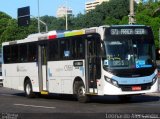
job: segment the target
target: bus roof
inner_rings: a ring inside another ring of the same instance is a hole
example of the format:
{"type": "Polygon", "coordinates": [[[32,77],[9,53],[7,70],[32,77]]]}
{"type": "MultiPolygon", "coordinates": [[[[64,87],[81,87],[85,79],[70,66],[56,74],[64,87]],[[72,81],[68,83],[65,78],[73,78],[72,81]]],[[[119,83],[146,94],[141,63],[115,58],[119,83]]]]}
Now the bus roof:
{"type": "Polygon", "coordinates": [[[46,33],[39,33],[28,35],[28,37],[24,39],[12,41],[2,43],[2,45],[8,45],[22,43],[32,42],[36,41],[45,40],[49,40],[57,38],[60,38],[67,37],[80,35],[92,33],[96,33],[96,27],[92,28],[90,28],[78,30],[66,31],[62,32],[64,31],[57,31],[53,30],[55,31],[49,31],[48,33],[44,32],[46,33]]]}
{"type": "MultiPolygon", "coordinates": [[[[103,33],[104,28],[115,27],[125,27],[134,26],[132,27],[136,26],[134,27],[139,26],[143,27],[146,25],[110,25],[112,26],[107,25],[103,25],[103,26],[96,27],[86,28],[79,30],[63,31],[59,31],[53,30],[55,31],[49,31],[48,33],[44,32],[45,33],[39,33],[28,35],[28,37],[24,39],[12,41],[2,43],[2,47],[4,45],[8,45],[22,43],[32,42],[36,41],[45,40],[49,40],[57,38],[60,38],[67,37],[80,35],[94,33],[99,33],[99,34],[103,33]]],[[[102,34],[101,36],[103,36],[102,34]]]]}

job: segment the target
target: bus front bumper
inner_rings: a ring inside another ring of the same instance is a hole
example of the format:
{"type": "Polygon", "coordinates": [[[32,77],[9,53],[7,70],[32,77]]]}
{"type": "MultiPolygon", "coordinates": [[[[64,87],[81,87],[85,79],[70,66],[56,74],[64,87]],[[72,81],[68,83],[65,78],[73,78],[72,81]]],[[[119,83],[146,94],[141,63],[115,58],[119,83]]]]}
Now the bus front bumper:
{"type": "Polygon", "coordinates": [[[104,95],[131,95],[144,94],[149,93],[158,92],[158,78],[154,84],[149,86],[149,84],[138,85],[138,87],[137,85],[129,86],[123,87],[121,86],[117,87],[111,84],[106,82],[106,85],[104,87],[104,95]],[[137,86],[137,90],[136,87],[136,86],[137,86]],[[134,90],[132,89],[135,88],[134,90]]]}

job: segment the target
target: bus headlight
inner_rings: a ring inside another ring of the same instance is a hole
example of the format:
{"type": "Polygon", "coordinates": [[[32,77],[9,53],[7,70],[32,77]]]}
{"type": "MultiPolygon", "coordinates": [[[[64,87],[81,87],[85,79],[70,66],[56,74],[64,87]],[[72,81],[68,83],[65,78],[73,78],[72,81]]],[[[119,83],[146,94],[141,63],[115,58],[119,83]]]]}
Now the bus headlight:
{"type": "Polygon", "coordinates": [[[118,87],[118,82],[112,79],[107,77],[108,76],[104,76],[105,80],[111,84],[117,87],[118,87]]]}
{"type": "Polygon", "coordinates": [[[152,85],[156,82],[157,78],[157,74],[152,80],[152,85]]]}
{"type": "Polygon", "coordinates": [[[104,76],[106,81],[110,83],[111,83],[111,79],[105,76],[104,76]]]}
{"type": "Polygon", "coordinates": [[[117,87],[118,87],[118,82],[114,80],[112,80],[112,84],[117,87]]]}

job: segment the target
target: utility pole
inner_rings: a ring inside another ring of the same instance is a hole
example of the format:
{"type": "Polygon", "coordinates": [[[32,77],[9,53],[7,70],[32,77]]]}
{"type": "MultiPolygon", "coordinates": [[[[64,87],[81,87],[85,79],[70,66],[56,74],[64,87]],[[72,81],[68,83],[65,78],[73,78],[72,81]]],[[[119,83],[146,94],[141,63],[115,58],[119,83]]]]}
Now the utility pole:
{"type": "Polygon", "coordinates": [[[136,20],[135,20],[134,7],[134,0],[130,0],[130,14],[128,15],[129,17],[129,24],[135,24],[136,20]]]}
{"type": "Polygon", "coordinates": [[[68,11],[67,4],[67,0],[66,1],[66,30],[68,30],[68,11]]]}
{"type": "Polygon", "coordinates": [[[38,1],[37,5],[38,3],[38,31],[40,34],[40,20],[39,7],[39,0],[38,1]]]}

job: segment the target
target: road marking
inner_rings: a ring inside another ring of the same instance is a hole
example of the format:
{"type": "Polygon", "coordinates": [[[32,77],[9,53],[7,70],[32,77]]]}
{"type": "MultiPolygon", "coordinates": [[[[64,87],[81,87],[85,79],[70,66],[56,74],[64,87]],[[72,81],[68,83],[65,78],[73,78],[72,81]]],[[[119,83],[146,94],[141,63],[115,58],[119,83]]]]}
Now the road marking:
{"type": "Polygon", "coordinates": [[[42,108],[51,109],[55,109],[57,107],[51,107],[41,106],[31,105],[19,104],[13,104],[16,106],[20,106],[29,107],[42,108]]]}
{"type": "Polygon", "coordinates": [[[0,94],[0,95],[5,96],[13,96],[15,95],[7,94],[0,94]]]}

